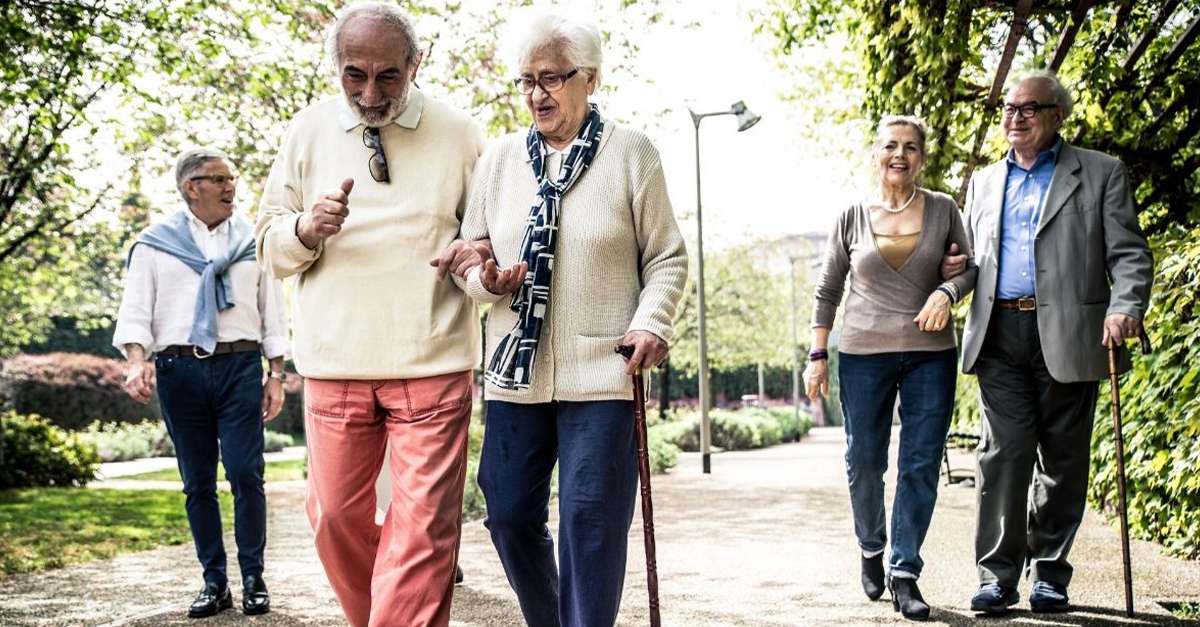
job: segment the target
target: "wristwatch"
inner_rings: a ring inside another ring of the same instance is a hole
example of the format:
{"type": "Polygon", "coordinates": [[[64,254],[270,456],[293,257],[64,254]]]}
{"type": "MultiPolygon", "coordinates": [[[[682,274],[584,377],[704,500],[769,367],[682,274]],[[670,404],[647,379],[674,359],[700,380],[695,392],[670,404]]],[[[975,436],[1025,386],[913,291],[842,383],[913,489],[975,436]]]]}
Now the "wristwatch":
{"type": "Polygon", "coordinates": [[[286,373],[282,371],[268,371],[267,377],[271,379],[277,379],[282,383],[286,381],[286,373]]]}

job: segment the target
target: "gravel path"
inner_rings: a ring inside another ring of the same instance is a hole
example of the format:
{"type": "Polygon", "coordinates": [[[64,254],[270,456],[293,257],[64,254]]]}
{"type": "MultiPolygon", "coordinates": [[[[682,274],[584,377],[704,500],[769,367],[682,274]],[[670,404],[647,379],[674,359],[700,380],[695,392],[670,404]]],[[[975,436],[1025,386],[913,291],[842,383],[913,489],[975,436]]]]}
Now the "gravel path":
{"type": "MultiPolygon", "coordinates": [[[[867,603],[858,586],[858,559],[853,541],[841,457],[844,440],[838,429],[817,429],[802,442],[758,451],[715,455],[713,475],[700,475],[698,456],[684,454],[676,471],[653,480],[663,623],[669,626],[777,626],[889,624],[901,622],[886,601],[867,603]]],[[[201,622],[184,619],[185,606],[200,584],[192,546],[176,546],[53,571],[8,577],[0,581],[0,625],[340,625],[345,624],[312,550],[311,533],[303,513],[303,484],[271,484],[267,576],[275,610],[263,617],[246,617],[231,611],[201,622]]],[[[1077,571],[1071,592],[1081,611],[1047,618],[1014,611],[1008,623],[1054,625],[1118,624],[1155,625],[1185,624],[1169,616],[1159,602],[1200,601],[1200,564],[1164,557],[1154,544],[1133,542],[1137,619],[1124,620],[1119,542],[1115,531],[1090,512],[1073,551],[1077,571]]],[[[932,624],[965,625],[977,622],[966,606],[975,585],[971,537],[974,518],[974,490],[944,486],[924,552],[927,567],[920,584],[934,608],[932,624]]],[[[467,582],[456,590],[452,625],[479,627],[521,626],[520,614],[484,528],[478,520],[465,526],[461,561],[467,582]]],[[[630,565],[619,625],[647,625],[640,514],[631,532],[630,565]]],[[[971,468],[971,457],[963,452],[952,458],[957,471],[971,468]]]]}

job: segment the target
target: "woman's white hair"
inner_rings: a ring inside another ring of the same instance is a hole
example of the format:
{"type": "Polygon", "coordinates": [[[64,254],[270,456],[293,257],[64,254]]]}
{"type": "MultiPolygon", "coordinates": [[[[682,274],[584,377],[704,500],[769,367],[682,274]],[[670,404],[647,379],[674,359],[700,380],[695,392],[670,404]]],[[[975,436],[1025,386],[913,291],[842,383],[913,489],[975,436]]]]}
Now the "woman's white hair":
{"type": "Polygon", "coordinates": [[[404,62],[409,65],[420,54],[416,33],[409,18],[397,5],[380,2],[363,2],[346,7],[338,16],[326,38],[326,48],[335,74],[341,74],[341,48],[340,44],[342,29],[355,17],[368,17],[379,20],[396,30],[404,38],[406,47],[401,51],[404,55],[404,62]]]}
{"type": "Polygon", "coordinates": [[[1009,91],[1022,81],[1034,79],[1046,82],[1050,88],[1055,103],[1061,111],[1064,119],[1071,115],[1073,108],[1073,99],[1070,93],[1062,83],[1056,73],[1042,69],[1022,73],[1011,83],[1009,91]]]}
{"type": "Polygon", "coordinates": [[[598,86],[601,80],[603,55],[601,36],[596,24],[553,13],[538,13],[510,25],[508,57],[515,68],[519,68],[536,53],[549,49],[559,53],[573,66],[587,72],[593,76],[598,86]]]}

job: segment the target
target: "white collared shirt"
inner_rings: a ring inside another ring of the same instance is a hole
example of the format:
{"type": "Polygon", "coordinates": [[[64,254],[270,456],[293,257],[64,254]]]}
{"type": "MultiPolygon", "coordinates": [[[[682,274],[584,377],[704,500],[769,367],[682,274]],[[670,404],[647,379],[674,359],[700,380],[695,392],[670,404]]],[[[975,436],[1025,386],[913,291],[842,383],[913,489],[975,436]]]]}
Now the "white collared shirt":
{"type": "MultiPolygon", "coordinates": [[[[125,344],[141,344],[148,354],[172,345],[187,345],[193,322],[195,305],[201,276],[172,255],[145,245],[135,246],[126,275],[125,287],[112,344],[124,353],[125,344]]],[[[264,356],[271,358],[286,356],[288,345],[281,282],[269,278],[253,259],[233,264],[228,270],[227,279],[231,287],[233,306],[218,314],[218,342],[251,340],[261,342],[264,356]]],[[[230,224],[227,220],[211,230],[193,214],[189,220],[189,229],[197,245],[207,258],[226,253],[230,246],[230,224]]]]}

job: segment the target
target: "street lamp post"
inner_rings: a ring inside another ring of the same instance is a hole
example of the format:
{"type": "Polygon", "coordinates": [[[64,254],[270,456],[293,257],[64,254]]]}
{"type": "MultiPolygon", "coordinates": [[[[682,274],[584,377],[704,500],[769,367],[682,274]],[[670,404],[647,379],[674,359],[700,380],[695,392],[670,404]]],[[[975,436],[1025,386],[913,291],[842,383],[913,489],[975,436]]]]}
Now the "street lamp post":
{"type": "Polygon", "coordinates": [[[710,393],[706,338],[706,322],[703,245],[700,160],[699,129],[701,120],[707,117],[725,115],[736,115],[739,132],[747,130],[756,124],[761,118],[748,110],[742,101],[738,101],[725,111],[698,113],[688,110],[693,122],[695,135],[697,246],[697,264],[698,272],[697,283],[699,366],[699,397],[701,416],[701,447],[703,472],[707,474],[711,473],[711,426],[709,414],[710,393]]]}

